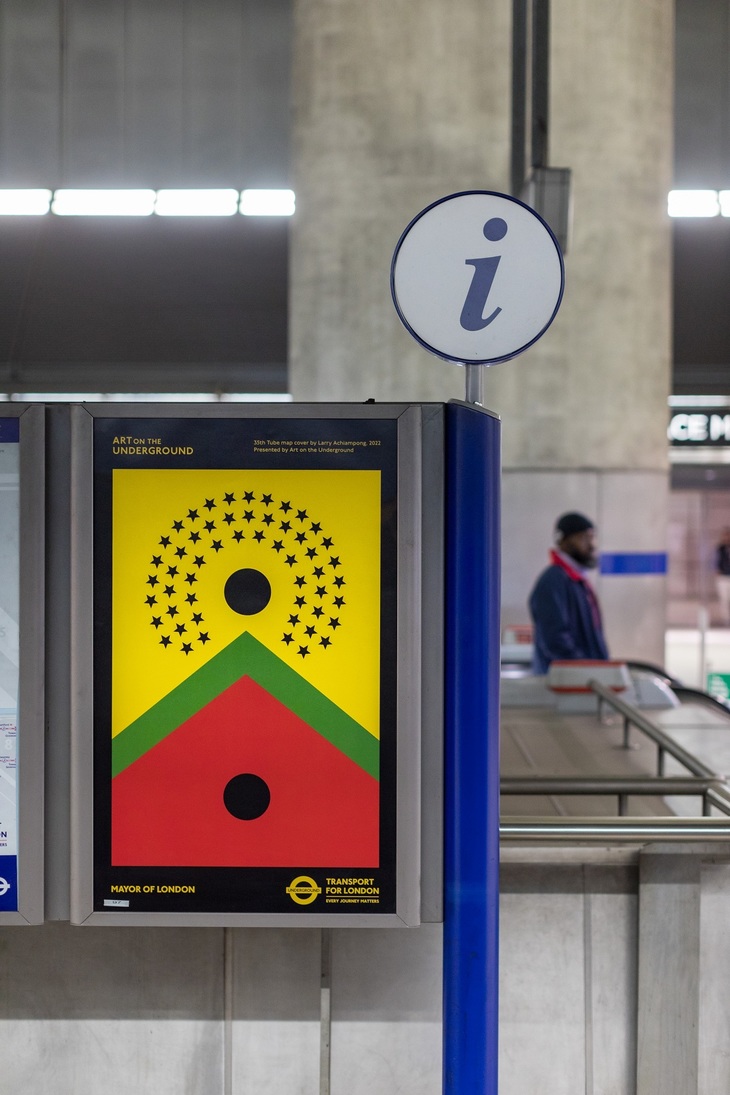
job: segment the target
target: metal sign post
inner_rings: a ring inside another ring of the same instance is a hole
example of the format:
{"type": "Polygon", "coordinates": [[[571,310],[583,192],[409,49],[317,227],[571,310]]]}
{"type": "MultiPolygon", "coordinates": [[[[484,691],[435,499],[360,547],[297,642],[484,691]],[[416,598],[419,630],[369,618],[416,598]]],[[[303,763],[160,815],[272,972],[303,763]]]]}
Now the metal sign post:
{"type": "Polygon", "coordinates": [[[499,531],[500,434],[498,418],[483,409],[483,368],[515,357],[535,343],[555,319],[564,291],[564,265],[557,239],[541,217],[518,199],[488,191],[468,191],[439,199],[416,216],[398,241],[391,267],[391,291],[398,315],[412,336],[430,353],[466,367],[466,403],[450,402],[446,420],[446,597],[444,857],[443,1086],[444,1095],[497,1095],[498,969],[499,713],[499,614],[500,554],[499,531]]]}

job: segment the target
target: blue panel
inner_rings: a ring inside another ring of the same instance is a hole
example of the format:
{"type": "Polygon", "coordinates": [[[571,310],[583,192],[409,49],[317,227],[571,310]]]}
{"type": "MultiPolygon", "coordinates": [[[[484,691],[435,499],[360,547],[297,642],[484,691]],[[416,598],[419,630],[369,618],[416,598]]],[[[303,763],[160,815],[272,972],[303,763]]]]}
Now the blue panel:
{"type": "Polygon", "coordinates": [[[451,402],[446,409],[447,451],[445,801],[444,1043],[444,1095],[497,1095],[498,975],[499,748],[500,430],[500,422],[475,406],[451,402]]]}
{"type": "Polygon", "coordinates": [[[0,912],[17,911],[18,907],[17,880],[17,858],[13,855],[2,855],[0,859],[0,912]]]}
{"type": "Polygon", "coordinates": [[[657,552],[659,553],[602,553],[600,559],[600,574],[605,575],[664,575],[667,571],[667,553],[657,552]]]}
{"type": "Polygon", "coordinates": [[[0,442],[10,443],[15,442],[19,442],[19,417],[10,417],[4,418],[0,417],[0,442]]]}

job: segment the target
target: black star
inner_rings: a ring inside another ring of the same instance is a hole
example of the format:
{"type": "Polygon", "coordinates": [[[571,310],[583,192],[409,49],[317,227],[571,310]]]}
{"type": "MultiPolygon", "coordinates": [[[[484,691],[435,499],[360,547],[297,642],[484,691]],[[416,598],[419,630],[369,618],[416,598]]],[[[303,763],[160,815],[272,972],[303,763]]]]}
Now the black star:
{"type": "Polygon", "coordinates": [[[233,493],[226,493],[224,496],[224,504],[233,504],[235,497],[233,493]]]}
{"type": "Polygon", "coordinates": [[[341,565],[339,557],[331,556],[329,560],[329,564],[334,568],[338,567],[341,565]]]}
{"type": "Polygon", "coordinates": [[[300,532],[296,534],[295,539],[300,543],[304,542],[306,540],[306,536],[307,535],[302,532],[300,532]]]}
{"type": "Polygon", "coordinates": [[[313,548],[309,548],[306,552],[306,555],[311,559],[315,557],[316,557],[317,553],[316,549],[312,547],[313,548]]]}
{"type": "Polygon", "coordinates": [[[206,499],[203,507],[210,511],[211,510],[217,507],[213,499],[206,499]]]}
{"type": "Polygon", "coordinates": [[[195,556],[193,561],[195,566],[200,567],[205,563],[204,557],[200,556],[195,556]]]}
{"type": "Polygon", "coordinates": [[[154,575],[150,575],[147,580],[146,584],[150,584],[152,586],[158,584],[158,578],[154,575]]]}
{"type": "Polygon", "coordinates": [[[178,610],[173,604],[166,609],[166,613],[171,617],[178,615],[178,610]]]}
{"type": "Polygon", "coordinates": [[[170,546],[171,541],[169,537],[163,536],[160,541],[160,545],[164,547],[166,547],[170,546]]]}
{"type": "Polygon", "coordinates": [[[264,494],[261,499],[262,503],[266,506],[271,505],[273,501],[273,497],[268,494],[264,494]]]}
{"type": "Polygon", "coordinates": [[[189,540],[194,543],[197,543],[200,539],[200,533],[194,531],[189,534],[189,540]]]}
{"type": "Polygon", "coordinates": [[[186,630],[186,626],[181,623],[175,626],[175,631],[180,635],[182,635],[186,630]]]}
{"type": "Polygon", "coordinates": [[[309,650],[307,646],[299,646],[298,654],[304,658],[309,654],[309,650]]]}
{"type": "Polygon", "coordinates": [[[345,603],[344,598],[340,596],[336,596],[334,599],[334,603],[336,607],[341,608],[345,603]]]}
{"type": "Polygon", "coordinates": [[[217,552],[222,549],[222,542],[219,540],[213,540],[211,544],[212,549],[217,552]]]}
{"type": "Polygon", "coordinates": [[[200,642],[204,644],[209,641],[209,637],[208,633],[200,632],[198,637],[200,642]]]}
{"type": "Polygon", "coordinates": [[[161,646],[162,644],[165,648],[166,647],[171,644],[171,640],[168,636],[162,635],[160,640],[161,646]]]}
{"type": "Polygon", "coordinates": [[[299,617],[297,614],[293,614],[289,616],[289,623],[293,625],[293,626],[299,623],[299,617]]]}
{"type": "Polygon", "coordinates": [[[285,521],[280,523],[280,527],[282,531],[287,532],[291,531],[291,525],[289,521],[285,521]]]}
{"type": "Polygon", "coordinates": [[[174,595],[175,591],[173,585],[167,585],[164,589],[165,595],[170,596],[174,595]]]}
{"type": "Polygon", "coordinates": [[[192,616],[192,621],[197,625],[203,622],[203,618],[202,614],[198,613],[194,613],[192,616]]]}
{"type": "Polygon", "coordinates": [[[294,582],[295,585],[300,588],[306,585],[306,579],[302,576],[296,576],[294,582]]]}
{"type": "Polygon", "coordinates": [[[216,527],[215,523],[211,521],[206,521],[204,525],[205,531],[212,532],[216,527]]]}
{"type": "Polygon", "coordinates": [[[324,646],[325,648],[331,644],[331,639],[325,635],[321,637],[320,641],[320,645],[324,646]]]}
{"type": "Polygon", "coordinates": [[[242,519],[249,523],[254,519],[254,515],[252,510],[245,510],[243,514],[242,519]]]}
{"type": "Polygon", "coordinates": [[[254,532],[253,537],[257,542],[261,542],[265,537],[263,531],[259,530],[254,532]]]}
{"type": "Polygon", "coordinates": [[[302,607],[306,604],[306,600],[303,596],[299,596],[295,598],[295,605],[298,607],[302,607]]]}
{"type": "Polygon", "coordinates": [[[187,553],[185,548],[179,545],[175,552],[178,558],[184,557],[187,553]]]}
{"type": "Polygon", "coordinates": [[[303,521],[307,519],[307,512],[304,510],[298,510],[296,516],[297,520],[303,521]]]}
{"type": "Polygon", "coordinates": [[[334,584],[339,588],[345,584],[346,584],[342,576],[335,576],[334,579],[334,584]]]}
{"type": "Polygon", "coordinates": [[[152,595],[148,595],[146,598],[146,602],[148,606],[152,606],[156,603],[156,599],[157,598],[152,595]]]}
{"type": "Polygon", "coordinates": [[[267,525],[270,525],[274,520],[273,514],[265,513],[262,518],[263,522],[267,525]]]}
{"type": "Polygon", "coordinates": [[[313,522],[311,525],[311,531],[316,534],[318,534],[321,530],[321,525],[318,523],[313,522]]]}
{"type": "Polygon", "coordinates": [[[291,566],[295,565],[296,561],[296,557],[292,555],[287,555],[285,561],[287,565],[291,566]]]}
{"type": "Polygon", "coordinates": [[[318,586],[316,589],[316,595],[321,597],[326,595],[326,587],[322,586],[318,586]]]}
{"type": "Polygon", "coordinates": [[[183,643],[181,649],[183,653],[188,654],[192,652],[192,645],[189,643],[183,643]]]}
{"type": "Polygon", "coordinates": [[[186,602],[190,604],[190,605],[194,604],[197,600],[197,596],[192,592],[187,594],[185,598],[186,602]]]}
{"type": "Polygon", "coordinates": [[[175,577],[178,573],[177,567],[173,566],[169,566],[167,569],[167,574],[172,577],[175,577]]]}
{"type": "Polygon", "coordinates": [[[324,574],[324,571],[322,567],[315,567],[313,571],[315,577],[321,578],[324,574]]]}
{"type": "Polygon", "coordinates": [[[253,492],[244,492],[243,496],[243,500],[250,503],[254,501],[254,496],[253,492]]]}
{"type": "Polygon", "coordinates": [[[197,576],[193,573],[187,573],[185,579],[186,582],[191,585],[197,581],[197,576]]]}
{"type": "Polygon", "coordinates": [[[224,515],[223,519],[226,524],[230,525],[235,519],[233,513],[228,512],[224,515]]]}
{"type": "Polygon", "coordinates": [[[311,637],[315,636],[316,632],[314,627],[310,625],[305,628],[305,631],[308,636],[311,637]]]}
{"type": "Polygon", "coordinates": [[[190,520],[195,520],[199,519],[199,514],[197,510],[192,509],[189,510],[187,515],[190,520]]]}
{"type": "Polygon", "coordinates": [[[293,640],[291,633],[285,633],[282,638],[282,641],[289,645],[293,640]]]}
{"type": "Polygon", "coordinates": [[[273,541],[273,548],[277,553],[283,550],[283,543],[281,540],[273,541]]]}
{"type": "Polygon", "coordinates": [[[156,567],[161,565],[162,561],[161,557],[159,556],[153,556],[152,560],[150,565],[152,565],[156,567]]]}
{"type": "Polygon", "coordinates": [[[312,610],[316,618],[323,616],[323,610],[322,606],[315,606],[312,610]]]}
{"type": "Polygon", "coordinates": [[[177,521],[173,522],[173,529],[178,532],[182,530],[183,526],[183,522],[181,521],[177,521]]]}
{"type": "Polygon", "coordinates": [[[156,628],[161,627],[162,623],[161,617],[153,617],[151,621],[152,626],[156,628]]]}
{"type": "Polygon", "coordinates": [[[332,538],[328,538],[324,537],[322,542],[324,547],[328,549],[332,547],[333,543],[332,538]]]}
{"type": "Polygon", "coordinates": [[[238,530],[233,533],[233,539],[237,542],[241,542],[244,538],[244,533],[240,530],[238,530]]]}
{"type": "Polygon", "coordinates": [[[286,514],[291,508],[291,504],[287,501],[282,501],[279,508],[286,514]]]}
{"type": "Polygon", "coordinates": [[[329,619],[329,626],[335,629],[340,626],[339,619],[336,617],[329,619]]]}

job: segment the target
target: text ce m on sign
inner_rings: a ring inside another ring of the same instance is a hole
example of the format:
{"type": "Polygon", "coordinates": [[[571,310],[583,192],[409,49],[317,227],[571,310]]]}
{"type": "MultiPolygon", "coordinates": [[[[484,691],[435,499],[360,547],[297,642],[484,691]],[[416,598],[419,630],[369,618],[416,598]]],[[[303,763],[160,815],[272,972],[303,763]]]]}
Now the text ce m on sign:
{"type": "Polygon", "coordinates": [[[509,196],[488,191],[468,191],[447,196],[431,204],[412,220],[397,243],[391,266],[391,290],[398,315],[409,332],[425,349],[446,360],[463,364],[493,365],[516,356],[533,344],[550,326],[560,306],[564,288],[564,263],[557,239],[542,218],[523,202],[509,196]]]}

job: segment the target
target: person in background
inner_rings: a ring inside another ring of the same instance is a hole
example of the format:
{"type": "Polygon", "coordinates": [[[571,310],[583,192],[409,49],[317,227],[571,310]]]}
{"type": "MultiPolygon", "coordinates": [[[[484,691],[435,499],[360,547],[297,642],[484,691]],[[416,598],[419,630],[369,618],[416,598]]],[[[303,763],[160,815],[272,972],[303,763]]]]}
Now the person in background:
{"type": "Polygon", "coordinates": [[[730,528],[725,528],[716,549],[715,556],[716,585],[722,616],[722,622],[726,624],[730,623],[730,528]]]}
{"type": "Polygon", "coordinates": [[[544,674],[553,660],[597,659],[606,660],[609,656],[596,594],[587,580],[588,571],[596,567],[598,560],[596,531],[592,522],[579,512],[569,512],[559,517],[555,529],[556,547],[550,551],[550,564],[538,578],[529,598],[529,607],[533,622],[534,634],[533,671],[538,674],[544,674]]]}

